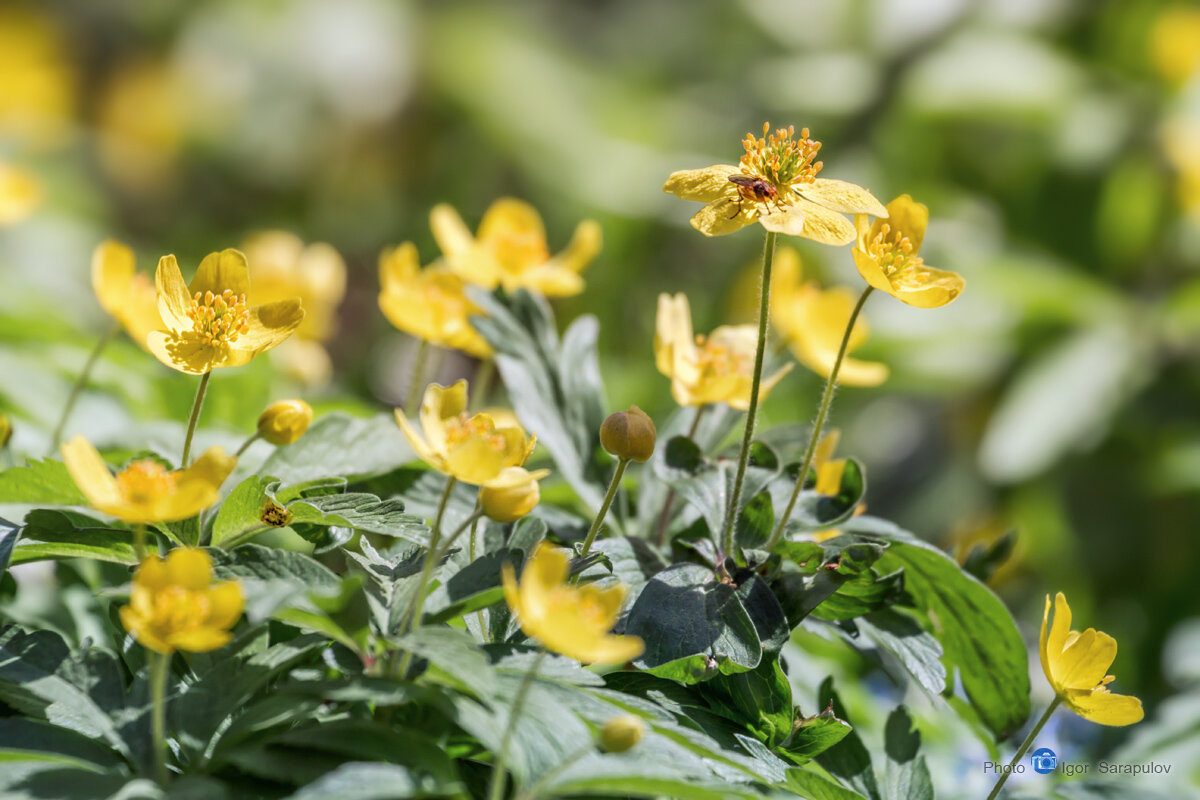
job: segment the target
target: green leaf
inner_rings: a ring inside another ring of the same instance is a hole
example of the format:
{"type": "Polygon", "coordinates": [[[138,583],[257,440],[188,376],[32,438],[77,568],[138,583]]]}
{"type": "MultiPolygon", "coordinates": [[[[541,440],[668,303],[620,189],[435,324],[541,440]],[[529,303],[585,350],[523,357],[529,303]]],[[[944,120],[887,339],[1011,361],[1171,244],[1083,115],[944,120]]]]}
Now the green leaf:
{"type": "MultiPolygon", "coordinates": [[[[876,779],[869,752],[856,732],[850,729],[840,741],[817,756],[817,762],[830,773],[870,800],[883,800],[876,779]]],[[[828,709],[838,718],[849,721],[849,717],[833,687],[832,677],[827,677],[818,689],[818,707],[828,709]]]]}
{"type": "Polygon", "coordinates": [[[24,466],[10,468],[0,473],[0,503],[27,504],[43,504],[73,506],[87,506],[87,501],[74,482],[62,461],[46,459],[30,461],[24,466]]]}
{"type": "Polygon", "coordinates": [[[903,573],[900,569],[888,575],[880,576],[873,570],[866,570],[841,584],[836,591],[813,610],[813,615],[826,620],[848,620],[863,616],[892,603],[903,591],[903,573]]]}
{"type": "MultiPolygon", "coordinates": [[[[698,444],[689,438],[680,436],[671,439],[652,461],[657,477],[672,488],[701,514],[710,532],[715,535],[722,530],[735,476],[736,458],[707,459],[698,444]]],[[[770,448],[760,442],[754,442],[743,485],[742,504],[748,503],[764,489],[779,472],[779,460],[770,448]]],[[[760,518],[747,525],[760,524],[763,509],[760,505],[753,513],[760,518]]]]}
{"type": "Polygon", "coordinates": [[[461,793],[461,787],[447,784],[436,785],[436,792],[414,772],[402,766],[394,764],[366,762],[347,762],[320,777],[286,798],[286,800],[326,800],[331,797],[340,800],[395,800],[412,797],[443,796],[461,793]]]}
{"type": "Polygon", "coordinates": [[[293,523],[305,523],[323,526],[336,526],[355,529],[403,539],[422,546],[428,542],[429,529],[418,517],[404,513],[404,503],[397,499],[381,500],[373,494],[363,493],[348,493],[327,495],[296,500],[287,505],[288,512],[293,515],[293,523]]]}
{"type": "Polygon", "coordinates": [[[999,738],[1007,737],[1025,721],[1030,711],[1028,664],[1024,642],[1009,612],[1000,599],[979,581],[963,572],[953,560],[941,551],[887,522],[865,516],[856,518],[844,527],[848,530],[885,537],[891,544],[877,564],[884,570],[904,569],[906,590],[918,611],[927,619],[927,626],[942,645],[947,675],[957,674],[967,697],[986,726],[999,738]]]}
{"type": "MultiPolygon", "coordinates": [[[[865,495],[867,486],[864,467],[856,459],[846,459],[838,493],[834,495],[824,495],[815,491],[816,471],[811,469],[805,487],[799,495],[792,514],[784,530],[789,535],[819,531],[833,528],[852,517],[865,495]]],[[[791,479],[786,486],[790,495],[799,465],[793,465],[787,472],[791,479]]],[[[779,491],[780,482],[776,482],[772,489],[779,491]]],[[[777,498],[776,503],[786,502],[777,498]]]]}
{"type": "Polygon", "coordinates": [[[39,560],[84,557],[124,564],[136,564],[137,560],[133,545],[132,531],[106,527],[100,522],[75,512],[39,509],[30,512],[12,554],[12,564],[18,564],[39,560]]]}
{"type": "Polygon", "coordinates": [[[286,485],[333,476],[359,480],[393,471],[414,459],[414,454],[391,414],[380,414],[370,418],[355,418],[339,412],[322,415],[297,442],[277,449],[258,470],[261,475],[273,475],[286,485]]]}
{"type": "Polygon", "coordinates": [[[238,539],[253,531],[263,529],[265,524],[261,518],[264,507],[268,499],[267,488],[278,480],[268,475],[253,475],[238,484],[220,506],[212,527],[211,546],[218,547],[229,541],[238,539]]]}
{"type": "Polygon", "coordinates": [[[329,569],[310,557],[301,553],[254,544],[245,544],[231,551],[226,551],[216,548],[206,548],[214,562],[214,574],[219,579],[255,579],[260,580],[281,579],[293,581],[311,588],[340,591],[341,579],[329,569]]]}
{"type": "Polygon", "coordinates": [[[23,753],[40,753],[92,764],[104,769],[110,769],[125,763],[117,751],[97,740],[69,728],[29,718],[15,717],[0,718],[0,763],[12,756],[18,757],[23,753]]]}
{"type": "Polygon", "coordinates": [[[782,788],[798,796],[812,800],[864,800],[864,796],[833,781],[818,773],[799,768],[788,770],[787,779],[782,788]]]}
{"type": "Polygon", "coordinates": [[[450,578],[431,593],[426,602],[423,620],[426,625],[437,624],[492,605],[503,599],[503,590],[501,586],[501,572],[504,564],[510,564],[517,570],[524,558],[520,550],[504,549],[478,558],[450,578]]]}
{"type": "Polygon", "coordinates": [[[473,316],[471,322],[496,350],[495,361],[518,417],[531,427],[554,460],[558,471],[588,507],[597,511],[603,500],[607,479],[604,465],[609,459],[597,460],[599,430],[607,407],[597,362],[595,344],[599,327],[592,315],[580,316],[569,326],[560,344],[552,311],[546,300],[521,289],[504,302],[495,294],[472,289],[467,293],[487,316],[473,316]]]}
{"type": "Polygon", "coordinates": [[[979,544],[972,548],[965,559],[961,569],[986,584],[1000,567],[1010,558],[1016,545],[1017,535],[1016,530],[1010,530],[989,544],[979,544]]]}
{"type": "Polygon", "coordinates": [[[703,693],[715,712],[720,713],[737,723],[744,725],[748,731],[769,747],[775,747],[792,733],[793,716],[792,693],[788,679],[777,658],[765,659],[754,670],[730,675],[718,675],[704,683],[703,693]]]}
{"type": "Polygon", "coordinates": [[[753,548],[760,547],[768,541],[772,532],[775,517],[770,492],[763,491],[755,495],[742,509],[735,524],[735,535],[738,545],[744,548],[753,548]]]}
{"type": "Polygon", "coordinates": [[[645,585],[629,614],[625,633],[641,636],[647,649],[634,663],[653,674],[691,684],[719,673],[728,675],[758,667],[763,653],[756,630],[734,587],[715,580],[712,571],[698,565],[685,563],[672,566],[657,575],[645,585]]]}
{"type": "Polygon", "coordinates": [[[21,527],[0,517],[0,576],[6,576],[8,568],[12,558],[14,549],[21,534],[21,527]]]}
{"type": "Polygon", "coordinates": [[[936,638],[924,629],[911,617],[895,607],[881,609],[853,621],[859,632],[869,638],[878,646],[895,657],[924,689],[934,694],[940,694],[946,690],[946,670],[941,661],[943,648],[936,638]]]}
{"type": "Polygon", "coordinates": [[[857,537],[843,535],[824,543],[822,547],[822,558],[818,560],[816,554],[804,547],[805,572],[782,572],[772,580],[770,585],[787,618],[788,624],[793,629],[805,618],[849,581],[853,581],[879,559],[887,545],[863,540],[857,537]]]}
{"type": "Polygon", "coordinates": [[[495,690],[494,671],[487,655],[466,631],[443,627],[428,627],[415,630],[396,640],[396,645],[429,662],[428,676],[469,694],[489,697],[495,690]]]}
{"type": "Polygon", "coordinates": [[[836,716],[830,706],[820,713],[809,717],[802,717],[795,728],[782,746],[800,765],[806,763],[840,742],[851,733],[851,726],[836,716]]]}
{"type": "Polygon", "coordinates": [[[918,756],[921,738],[911,717],[904,706],[898,706],[889,716],[886,724],[884,741],[886,757],[883,779],[884,796],[890,800],[933,800],[934,792],[931,777],[923,756],[918,756]]]}

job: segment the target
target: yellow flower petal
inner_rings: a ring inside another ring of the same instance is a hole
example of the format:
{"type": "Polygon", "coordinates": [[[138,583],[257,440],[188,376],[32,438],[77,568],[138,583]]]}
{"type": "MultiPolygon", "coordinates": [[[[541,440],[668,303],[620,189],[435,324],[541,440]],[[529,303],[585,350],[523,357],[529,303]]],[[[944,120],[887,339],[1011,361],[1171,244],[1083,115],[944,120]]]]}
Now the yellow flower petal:
{"type": "Polygon", "coordinates": [[[236,581],[226,581],[211,588],[208,595],[211,606],[207,623],[218,628],[231,628],[241,616],[244,608],[244,599],[240,584],[236,581]]]}
{"type": "Polygon", "coordinates": [[[436,206],[432,209],[430,216],[430,225],[435,241],[444,254],[448,256],[456,256],[469,251],[474,245],[474,238],[458,213],[452,206],[443,203],[436,206]]]}
{"type": "Polygon", "coordinates": [[[123,311],[128,297],[128,287],[136,271],[134,253],[129,247],[113,240],[106,240],[97,246],[93,254],[91,276],[93,289],[102,308],[114,318],[118,318],[123,311]]]}
{"type": "Polygon", "coordinates": [[[207,589],[212,580],[212,568],[211,557],[203,550],[196,548],[181,547],[170,551],[167,556],[165,564],[167,583],[192,590],[207,589]]]}
{"type": "Polygon", "coordinates": [[[192,322],[188,314],[192,301],[192,296],[184,280],[174,254],[161,257],[157,267],[155,280],[157,291],[159,312],[167,328],[173,331],[183,331],[192,329],[192,322]]]}
{"type": "Polygon", "coordinates": [[[913,200],[911,196],[903,194],[888,203],[886,216],[887,223],[892,229],[896,230],[909,239],[912,244],[914,252],[919,252],[929,220],[929,212],[928,207],[913,200]]]}
{"type": "Polygon", "coordinates": [[[853,183],[834,179],[815,178],[811,183],[797,185],[794,190],[805,199],[818,204],[830,210],[844,214],[869,214],[878,217],[889,217],[890,208],[885,208],[869,191],[853,183]]]}
{"type": "Polygon", "coordinates": [[[958,273],[927,267],[923,267],[892,280],[892,288],[889,293],[906,304],[922,308],[933,308],[943,306],[954,300],[965,289],[965,281],[958,273]]]}
{"type": "Polygon", "coordinates": [[[193,652],[207,652],[221,648],[233,638],[229,632],[207,627],[198,627],[169,634],[165,639],[168,645],[175,649],[193,652]]]}
{"type": "Polygon", "coordinates": [[[690,219],[690,223],[694,228],[707,236],[718,236],[731,234],[758,220],[749,206],[741,207],[736,200],[729,198],[721,198],[709,203],[690,219]]]}
{"type": "Polygon", "coordinates": [[[1085,689],[1090,690],[1095,687],[1103,680],[1114,661],[1117,653],[1117,644],[1114,638],[1102,632],[1089,628],[1064,650],[1055,666],[1055,674],[1060,685],[1070,689],[1085,689]]]}
{"type": "Polygon", "coordinates": [[[540,215],[532,205],[515,198],[500,198],[493,202],[484,215],[479,227],[477,239],[486,242],[500,238],[515,236],[525,236],[536,242],[545,243],[546,239],[544,224],[540,215]]]}
{"type": "Polygon", "coordinates": [[[205,343],[189,331],[179,335],[168,334],[161,331],[154,331],[147,336],[147,347],[162,363],[189,374],[202,375],[220,366],[224,366],[229,356],[228,348],[216,348],[205,343]]]}
{"type": "Polygon", "coordinates": [[[555,257],[554,262],[563,268],[579,274],[596,256],[602,248],[602,231],[600,225],[593,220],[584,220],[578,224],[572,237],[566,248],[555,257]]]}
{"type": "Polygon", "coordinates": [[[840,491],[841,483],[846,464],[844,459],[825,462],[818,468],[815,489],[817,493],[827,496],[836,496],[840,491]]]}
{"type": "Polygon", "coordinates": [[[810,239],[823,244],[838,246],[847,244],[855,240],[856,236],[855,228],[846,217],[815,203],[800,198],[780,211],[769,214],[760,219],[765,229],[810,239]]]}
{"type": "Polygon", "coordinates": [[[227,249],[217,253],[211,253],[202,260],[189,287],[192,294],[210,292],[217,296],[228,289],[236,295],[248,295],[250,290],[249,277],[249,270],[245,257],[239,250],[227,249]]]}
{"type": "Polygon", "coordinates": [[[247,331],[239,336],[235,343],[235,349],[244,350],[257,353],[273,348],[289,337],[303,321],[305,313],[298,298],[292,298],[250,308],[247,331]]]}
{"type": "Polygon", "coordinates": [[[683,199],[707,203],[736,194],[734,186],[729,180],[729,176],[741,173],[739,167],[728,165],[716,165],[701,169],[677,171],[671,174],[663,186],[663,191],[683,199]]]}
{"type": "Polygon", "coordinates": [[[1104,691],[1094,691],[1083,693],[1073,693],[1067,696],[1066,703],[1069,708],[1082,717],[1098,724],[1110,726],[1125,726],[1140,722],[1144,717],[1144,711],[1140,700],[1133,696],[1114,694],[1104,691]]]}
{"type": "Polygon", "coordinates": [[[96,448],[82,436],[77,436],[61,446],[61,452],[66,468],[76,485],[94,507],[101,504],[110,505],[118,503],[120,497],[116,481],[96,448]]]}

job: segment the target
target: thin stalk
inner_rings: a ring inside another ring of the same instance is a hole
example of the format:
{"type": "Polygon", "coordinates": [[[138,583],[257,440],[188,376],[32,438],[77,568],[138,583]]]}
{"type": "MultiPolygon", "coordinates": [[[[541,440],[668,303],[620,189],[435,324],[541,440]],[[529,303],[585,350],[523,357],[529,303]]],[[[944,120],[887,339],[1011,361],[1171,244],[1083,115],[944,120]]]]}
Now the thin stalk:
{"type": "Polygon", "coordinates": [[[529,669],[525,674],[514,697],[508,720],[493,767],[488,795],[489,800],[502,800],[506,783],[505,765],[515,729],[527,697],[546,654],[546,650],[539,650],[529,669]]]}
{"type": "Polygon", "coordinates": [[[860,313],[872,291],[873,287],[868,286],[861,295],[851,313],[835,360],[825,385],[812,433],[807,446],[802,466],[788,503],[775,528],[766,546],[768,551],[774,548],[783,534],[784,527],[789,520],[801,491],[805,483],[831,406],[838,375],[848,348],[850,337],[860,313]]]}
{"type": "Polygon", "coordinates": [[[121,326],[118,322],[102,335],[89,355],[81,371],[73,384],[65,404],[51,436],[50,444],[51,452],[57,449],[61,441],[66,424],[72,411],[88,382],[91,374],[102,353],[120,330],[121,326]]]}
{"type": "MultiPolygon", "coordinates": [[[[475,617],[480,628],[481,637],[484,643],[488,643],[490,639],[484,610],[480,609],[475,612],[475,617]]],[[[476,541],[478,537],[478,519],[472,525],[469,541],[469,550],[468,555],[470,562],[474,562],[476,558],[476,541]]]]}
{"type": "Polygon", "coordinates": [[[245,440],[236,452],[235,454],[235,458],[240,458],[245,451],[256,441],[261,438],[261,434],[256,432],[245,440]]]}
{"type": "Polygon", "coordinates": [[[143,523],[136,523],[133,529],[133,545],[135,556],[139,564],[144,560],[146,548],[145,545],[147,534],[146,525],[143,523]]]}
{"type": "Polygon", "coordinates": [[[152,698],[152,737],[156,777],[160,786],[166,787],[168,780],[166,757],[167,744],[165,719],[166,715],[166,685],[171,657],[171,653],[155,653],[152,657],[150,668],[150,678],[152,698]]]}
{"type": "Polygon", "coordinates": [[[769,316],[771,273],[776,241],[776,232],[767,232],[764,244],[758,323],[758,332],[750,401],[746,417],[744,434],[732,492],[723,528],[722,539],[722,552],[727,555],[733,552],[734,523],[739,507],[757,415],[769,316]]]}
{"type": "Polygon", "coordinates": [[[445,557],[459,536],[469,528],[472,528],[477,521],[483,516],[483,512],[477,505],[471,516],[470,516],[448,537],[445,540],[441,546],[437,555],[437,560],[440,561],[445,557]]]}
{"type": "Polygon", "coordinates": [[[186,469],[189,464],[189,460],[193,438],[207,392],[210,379],[212,374],[210,370],[202,375],[197,389],[189,419],[180,466],[181,469],[186,469]]]}
{"type": "Polygon", "coordinates": [[[471,388],[471,410],[474,411],[485,406],[495,374],[495,362],[493,358],[488,357],[481,360],[477,368],[471,388]]]}
{"type": "MultiPolygon", "coordinates": [[[[420,618],[426,597],[426,590],[434,568],[439,560],[438,556],[441,524],[456,481],[455,476],[448,476],[439,504],[431,531],[426,558],[416,591],[400,627],[401,634],[407,633],[414,627],[420,627],[420,618]]],[[[400,666],[400,675],[406,674],[412,660],[413,654],[410,649],[405,655],[400,666]]]]}
{"type": "Polygon", "coordinates": [[[516,800],[536,800],[545,786],[549,783],[566,769],[577,761],[595,750],[595,744],[590,742],[567,756],[558,764],[546,772],[536,781],[517,795],[516,800]]]}
{"type": "Polygon", "coordinates": [[[430,347],[429,343],[422,338],[418,344],[416,352],[414,356],[413,365],[404,408],[405,415],[411,418],[416,412],[425,386],[424,375],[426,368],[430,347]]]}
{"type": "MultiPolygon", "coordinates": [[[[675,488],[670,488],[667,494],[657,523],[656,544],[659,548],[664,545],[666,532],[670,521],[670,513],[676,494],[675,488]]],[[[686,435],[687,439],[694,439],[700,420],[708,408],[708,404],[702,404],[697,407],[691,424],[686,435]]]]}
{"type": "Polygon", "coordinates": [[[1003,772],[986,800],[995,800],[1007,780],[1013,769],[1019,762],[1062,701],[1061,696],[1057,696],[1050,704],[1043,715],[1025,739],[1009,764],[1007,770],[1003,772]]]}
{"type": "Polygon", "coordinates": [[[607,513],[618,491],[623,474],[629,462],[629,459],[619,459],[618,464],[602,504],[584,540],[580,556],[586,556],[589,552],[607,513]]]}

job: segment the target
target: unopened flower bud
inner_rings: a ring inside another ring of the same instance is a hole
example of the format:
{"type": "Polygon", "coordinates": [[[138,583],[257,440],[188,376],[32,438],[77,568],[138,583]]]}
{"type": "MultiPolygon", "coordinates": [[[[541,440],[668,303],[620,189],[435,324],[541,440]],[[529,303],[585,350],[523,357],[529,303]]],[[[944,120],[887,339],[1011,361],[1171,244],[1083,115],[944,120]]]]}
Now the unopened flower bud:
{"type": "Polygon", "coordinates": [[[269,405],[260,416],[257,423],[257,429],[260,437],[277,446],[289,444],[301,438],[307,430],[313,418],[313,410],[305,401],[297,399],[276,401],[269,405]]]}
{"type": "Polygon", "coordinates": [[[479,496],[481,507],[485,515],[492,520],[503,523],[513,522],[529,513],[539,503],[540,493],[538,481],[549,474],[549,470],[539,470],[530,472],[523,468],[514,466],[503,469],[495,479],[488,481],[481,486],[479,496]]]}
{"type": "Polygon", "coordinates": [[[656,430],[652,419],[634,404],[626,411],[619,411],[607,416],[600,429],[600,441],[605,450],[618,458],[643,463],[653,455],[656,441],[656,430]]]}
{"type": "Polygon", "coordinates": [[[630,714],[625,714],[611,718],[605,723],[601,735],[601,746],[604,751],[612,753],[621,753],[629,750],[639,743],[645,732],[645,726],[641,718],[630,714]]]}
{"type": "Polygon", "coordinates": [[[5,447],[11,439],[13,432],[13,427],[10,418],[6,415],[0,413],[0,448],[5,447]]]}

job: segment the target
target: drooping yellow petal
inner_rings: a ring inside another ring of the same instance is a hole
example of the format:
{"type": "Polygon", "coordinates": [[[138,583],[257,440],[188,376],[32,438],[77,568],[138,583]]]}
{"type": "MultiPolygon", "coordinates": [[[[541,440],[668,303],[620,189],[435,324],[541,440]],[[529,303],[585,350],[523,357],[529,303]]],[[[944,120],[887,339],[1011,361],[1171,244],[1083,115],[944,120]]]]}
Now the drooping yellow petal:
{"type": "Polygon", "coordinates": [[[1140,700],[1134,696],[1114,694],[1104,690],[1096,690],[1088,692],[1070,693],[1065,699],[1067,706],[1078,715],[1095,723],[1110,726],[1127,726],[1141,721],[1144,717],[1144,711],[1140,700]]]}
{"type": "Polygon", "coordinates": [[[563,268],[579,274],[596,256],[602,248],[602,231],[600,225],[593,220],[584,220],[578,224],[573,235],[566,248],[555,257],[554,261],[563,268]]]}
{"type": "Polygon", "coordinates": [[[100,504],[111,505],[120,501],[117,483],[96,448],[82,436],[77,436],[61,446],[61,453],[66,467],[72,479],[83,494],[94,507],[100,504]]]}
{"type": "Polygon", "coordinates": [[[292,298],[250,308],[247,331],[239,336],[235,343],[236,349],[258,353],[273,348],[289,337],[303,321],[305,313],[298,298],[292,298]]]}
{"type": "Polygon", "coordinates": [[[965,289],[965,280],[956,273],[925,266],[918,270],[913,270],[891,281],[892,289],[889,293],[898,299],[912,306],[922,308],[934,308],[943,306],[954,300],[965,289]]]}
{"type": "Polygon", "coordinates": [[[855,240],[856,233],[854,227],[846,217],[815,203],[799,198],[783,210],[765,215],[760,220],[766,229],[810,239],[819,243],[837,246],[845,245],[855,240]],[[797,218],[801,223],[798,229],[796,223],[797,218]]]}
{"type": "Polygon", "coordinates": [[[758,219],[751,208],[739,206],[738,201],[725,197],[710,202],[691,218],[690,223],[697,230],[709,237],[731,234],[753,223],[758,219]]]}

